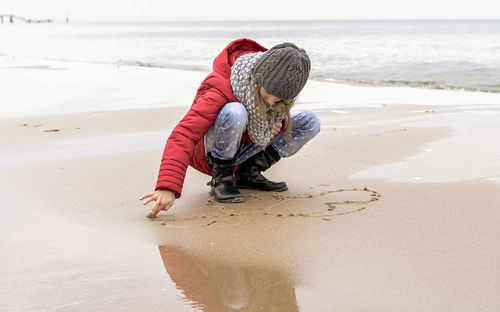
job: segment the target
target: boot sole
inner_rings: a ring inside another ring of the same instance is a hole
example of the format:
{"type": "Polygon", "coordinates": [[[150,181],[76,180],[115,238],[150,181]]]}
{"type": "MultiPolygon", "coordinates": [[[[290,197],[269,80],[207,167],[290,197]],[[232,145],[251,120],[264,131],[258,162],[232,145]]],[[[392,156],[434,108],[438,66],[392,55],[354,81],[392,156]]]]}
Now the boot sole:
{"type": "Polygon", "coordinates": [[[218,200],[216,199],[217,202],[222,203],[240,203],[244,202],[244,199],[242,198],[234,198],[230,199],[218,200]]]}

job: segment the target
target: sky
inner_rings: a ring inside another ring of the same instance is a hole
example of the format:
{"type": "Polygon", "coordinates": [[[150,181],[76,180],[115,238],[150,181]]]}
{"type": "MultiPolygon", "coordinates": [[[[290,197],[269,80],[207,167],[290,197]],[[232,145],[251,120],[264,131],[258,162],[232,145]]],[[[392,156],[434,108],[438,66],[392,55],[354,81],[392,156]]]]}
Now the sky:
{"type": "Polygon", "coordinates": [[[162,21],[181,20],[269,20],[362,19],[454,19],[471,18],[475,19],[500,18],[498,0],[476,0],[472,1],[448,0],[303,0],[274,1],[270,0],[249,0],[245,1],[231,0],[88,0],[0,0],[0,14],[14,14],[31,18],[50,18],[56,21],[63,21],[67,15],[72,21],[89,21],[96,20],[101,21],[124,20],[162,21]]]}

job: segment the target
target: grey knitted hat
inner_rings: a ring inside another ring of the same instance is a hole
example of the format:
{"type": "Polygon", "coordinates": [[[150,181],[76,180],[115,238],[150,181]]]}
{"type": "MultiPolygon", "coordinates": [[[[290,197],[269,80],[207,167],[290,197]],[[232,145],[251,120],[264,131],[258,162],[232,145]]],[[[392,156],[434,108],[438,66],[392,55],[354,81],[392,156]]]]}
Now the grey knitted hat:
{"type": "Polygon", "coordinates": [[[261,85],[271,94],[285,100],[289,100],[294,98],[298,95],[305,85],[309,76],[310,68],[310,60],[305,50],[292,43],[286,42],[277,45],[265,52],[255,65],[252,72],[257,82],[261,85]]]}

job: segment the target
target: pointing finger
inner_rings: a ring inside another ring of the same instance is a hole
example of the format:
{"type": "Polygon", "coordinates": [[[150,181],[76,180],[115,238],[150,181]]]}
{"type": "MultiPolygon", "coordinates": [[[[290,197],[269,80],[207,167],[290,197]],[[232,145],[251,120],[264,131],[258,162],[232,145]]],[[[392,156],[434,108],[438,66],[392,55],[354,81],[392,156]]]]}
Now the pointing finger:
{"type": "Polygon", "coordinates": [[[151,212],[155,215],[158,214],[159,211],[162,210],[162,205],[158,203],[160,202],[156,202],[152,209],[151,208],[151,212]]]}

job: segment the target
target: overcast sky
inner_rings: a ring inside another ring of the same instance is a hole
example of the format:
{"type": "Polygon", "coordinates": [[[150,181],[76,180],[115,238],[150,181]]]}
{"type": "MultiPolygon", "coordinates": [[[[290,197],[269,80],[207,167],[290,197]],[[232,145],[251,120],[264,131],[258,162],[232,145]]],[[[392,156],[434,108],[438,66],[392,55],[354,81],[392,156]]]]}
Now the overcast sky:
{"type": "Polygon", "coordinates": [[[152,0],[0,0],[0,14],[15,14],[32,18],[52,18],[56,20],[64,20],[66,14],[73,20],[155,20],[159,21],[180,20],[242,20],[325,19],[415,19],[426,18],[430,19],[453,18],[500,18],[499,0],[476,0],[472,1],[448,0],[367,0],[301,0],[276,1],[270,0],[152,0]]]}

